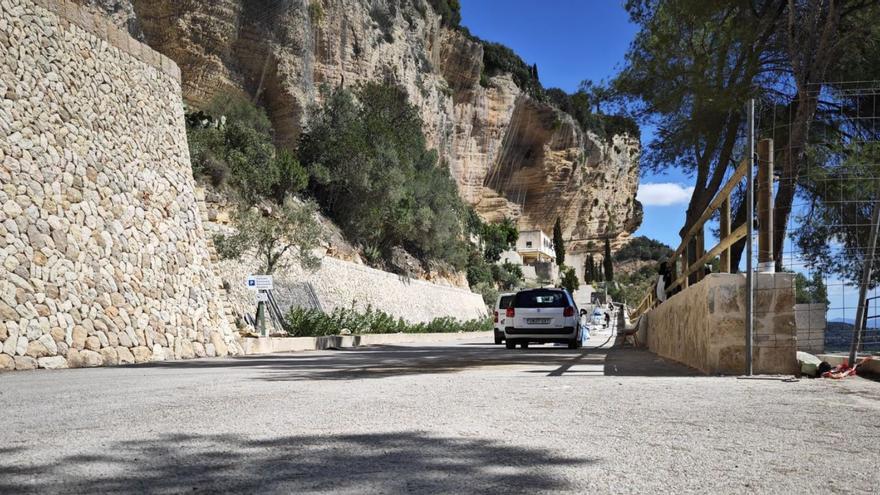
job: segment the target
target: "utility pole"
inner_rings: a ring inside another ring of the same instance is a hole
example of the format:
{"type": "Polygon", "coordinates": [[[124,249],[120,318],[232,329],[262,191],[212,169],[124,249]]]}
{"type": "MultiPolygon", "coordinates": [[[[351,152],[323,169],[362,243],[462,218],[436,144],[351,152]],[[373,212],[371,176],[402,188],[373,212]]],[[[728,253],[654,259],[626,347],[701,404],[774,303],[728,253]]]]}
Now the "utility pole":
{"type": "Polygon", "coordinates": [[[746,375],[751,376],[753,372],[753,324],[754,292],[753,253],[754,231],[754,180],[755,156],[754,99],[750,99],[748,105],[748,142],[749,154],[747,180],[746,219],[747,224],[746,251],[746,284],[747,288],[746,309],[746,375]]]}
{"type": "Polygon", "coordinates": [[[875,196],[874,206],[872,214],[870,238],[865,257],[861,283],[859,291],[859,298],[848,364],[855,367],[858,348],[860,347],[863,333],[864,334],[867,309],[867,291],[872,278],[873,265],[878,233],[878,225],[880,225],[880,207],[875,196]]]}

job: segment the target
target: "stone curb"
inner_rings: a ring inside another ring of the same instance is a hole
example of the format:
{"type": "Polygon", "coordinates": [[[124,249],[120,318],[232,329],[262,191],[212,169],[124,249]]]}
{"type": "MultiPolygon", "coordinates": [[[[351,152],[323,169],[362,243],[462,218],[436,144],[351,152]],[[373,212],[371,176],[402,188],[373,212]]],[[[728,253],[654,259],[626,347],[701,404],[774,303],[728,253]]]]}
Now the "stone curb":
{"type": "Polygon", "coordinates": [[[41,7],[58,16],[60,20],[65,21],[78,27],[125,53],[173,78],[176,82],[181,83],[181,72],[177,64],[172,60],[130,36],[128,32],[118,28],[106,16],[93,14],[84,8],[70,0],[29,0],[35,5],[41,7]]]}
{"type": "Polygon", "coordinates": [[[436,343],[475,339],[484,339],[487,343],[492,341],[492,332],[460,332],[462,333],[390,334],[377,334],[315,337],[284,337],[244,338],[241,342],[245,355],[252,355],[309,351],[333,348],[351,348],[375,345],[383,345],[409,343],[436,343]]]}

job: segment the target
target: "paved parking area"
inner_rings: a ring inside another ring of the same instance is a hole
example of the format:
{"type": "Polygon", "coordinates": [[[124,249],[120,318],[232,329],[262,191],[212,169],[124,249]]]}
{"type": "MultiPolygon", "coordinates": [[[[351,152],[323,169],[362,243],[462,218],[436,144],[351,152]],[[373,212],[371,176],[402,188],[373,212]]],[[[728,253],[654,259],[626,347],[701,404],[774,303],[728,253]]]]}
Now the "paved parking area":
{"type": "Polygon", "coordinates": [[[513,351],[478,341],[445,345],[376,347],[347,350],[166,363],[149,366],[0,374],[0,493],[194,492],[377,493],[638,493],[650,491],[701,492],[877,492],[880,482],[876,447],[880,442],[880,384],[860,378],[846,381],[802,380],[794,382],[696,376],[687,368],[632,349],[541,347],[513,351]]]}

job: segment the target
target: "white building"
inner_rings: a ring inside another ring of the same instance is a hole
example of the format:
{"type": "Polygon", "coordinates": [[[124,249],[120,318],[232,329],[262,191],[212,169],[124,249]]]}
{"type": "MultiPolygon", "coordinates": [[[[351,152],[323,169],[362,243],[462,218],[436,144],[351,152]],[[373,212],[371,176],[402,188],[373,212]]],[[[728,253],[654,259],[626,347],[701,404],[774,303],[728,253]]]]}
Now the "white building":
{"type": "Polygon", "coordinates": [[[523,264],[530,265],[535,262],[554,262],[556,258],[553,242],[550,237],[540,230],[526,231],[520,232],[516,247],[516,251],[523,260],[523,264]]]}
{"type": "Polygon", "coordinates": [[[558,269],[555,264],[556,255],[553,243],[550,237],[540,230],[521,231],[514,251],[508,251],[502,254],[501,261],[522,266],[524,279],[528,282],[548,281],[552,283],[556,281],[558,274],[558,269]]]}

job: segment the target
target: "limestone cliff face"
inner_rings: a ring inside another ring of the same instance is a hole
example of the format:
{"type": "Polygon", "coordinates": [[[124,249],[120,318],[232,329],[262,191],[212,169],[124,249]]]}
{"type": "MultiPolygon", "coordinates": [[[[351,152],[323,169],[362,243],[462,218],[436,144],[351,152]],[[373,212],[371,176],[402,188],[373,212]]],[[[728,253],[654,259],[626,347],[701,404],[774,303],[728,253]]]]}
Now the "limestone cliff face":
{"type": "Polygon", "coordinates": [[[441,27],[439,18],[424,0],[220,0],[208,2],[192,0],[99,0],[116,4],[130,1],[147,43],[181,65],[184,97],[193,106],[203,106],[219,94],[238,92],[259,100],[266,108],[276,128],[279,144],[292,146],[308,122],[311,109],[322,101],[324,88],[353,87],[364,81],[387,80],[404,86],[412,102],[421,109],[428,141],[448,164],[462,196],[486,219],[517,218],[521,229],[541,228],[550,233],[557,217],[561,218],[570,251],[583,250],[587,239],[613,233],[622,238],[637,228],[641,210],[635,199],[638,177],[639,143],[625,136],[615,136],[610,143],[583,132],[571,117],[523,93],[508,75],[495,76],[481,86],[482,46],[461,33],[441,27]]]}

